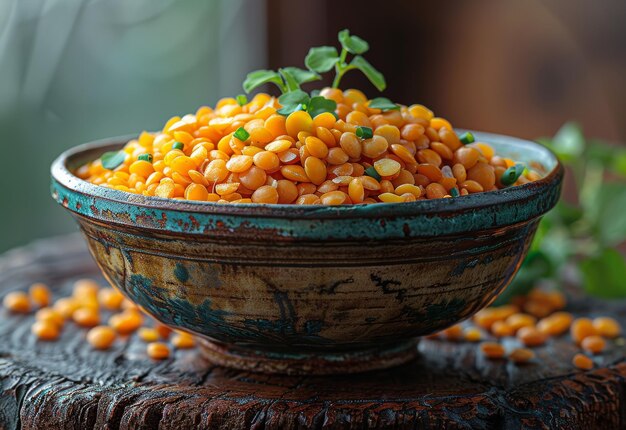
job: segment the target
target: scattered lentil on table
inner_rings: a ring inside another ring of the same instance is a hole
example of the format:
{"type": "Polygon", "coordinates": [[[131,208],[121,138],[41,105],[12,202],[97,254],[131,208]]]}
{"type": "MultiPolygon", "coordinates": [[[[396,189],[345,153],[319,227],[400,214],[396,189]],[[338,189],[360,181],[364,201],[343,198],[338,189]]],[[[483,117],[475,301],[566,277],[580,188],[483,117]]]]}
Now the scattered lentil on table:
{"type": "MultiPolygon", "coordinates": [[[[134,333],[146,343],[146,353],[148,357],[161,360],[170,356],[171,352],[167,343],[173,330],[155,321],[150,326],[144,325],[149,320],[134,303],[127,299],[114,287],[102,287],[93,279],[80,279],[75,282],[70,296],[59,298],[53,302],[53,295],[48,286],[42,283],[35,283],[26,292],[16,291],[6,294],[3,300],[4,307],[13,314],[28,314],[36,310],[31,328],[32,334],[40,341],[55,341],[60,337],[67,322],[73,322],[79,327],[87,329],[85,339],[95,350],[106,350],[112,347],[117,340],[125,341],[134,333]],[[103,312],[112,313],[106,325],[102,324],[103,312]]],[[[174,349],[185,349],[194,348],[196,344],[193,336],[183,332],[177,332],[169,342],[174,349]]]]}
{"type": "MultiPolygon", "coordinates": [[[[569,334],[573,343],[579,347],[581,352],[572,357],[572,366],[582,370],[592,369],[594,365],[593,359],[586,354],[595,355],[602,354],[609,345],[608,340],[623,341],[621,325],[613,317],[601,316],[593,319],[585,317],[574,318],[571,314],[563,310],[566,305],[565,295],[557,291],[546,292],[536,288],[526,296],[515,298],[511,304],[485,308],[474,315],[470,324],[457,324],[425,338],[430,339],[445,339],[449,341],[481,342],[477,348],[487,359],[505,359],[517,365],[523,365],[537,361],[536,353],[531,349],[544,345],[550,338],[569,334]],[[508,348],[501,342],[506,339],[513,340],[516,347],[508,348]]],[[[77,326],[87,328],[86,340],[95,350],[107,350],[118,340],[124,340],[135,332],[140,339],[146,343],[146,355],[152,359],[161,360],[171,356],[171,349],[187,349],[196,347],[196,339],[188,333],[175,331],[171,337],[172,329],[155,321],[150,325],[145,325],[149,318],[143,314],[135,304],[126,298],[115,288],[101,286],[90,278],[76,281],[71,295],[52,300],[52,292],[45,284],[35,283],[27,292],[15,291],[5,295],[3,302],[5,308],[14,314],[27,314],[36,310],[31,331],[40,341],[54,341],[60,337],[66,322],[73,321],[77,326]],[[100,325],[103,312],[114,312],[108,319],[107,325],[100,325]]]]}

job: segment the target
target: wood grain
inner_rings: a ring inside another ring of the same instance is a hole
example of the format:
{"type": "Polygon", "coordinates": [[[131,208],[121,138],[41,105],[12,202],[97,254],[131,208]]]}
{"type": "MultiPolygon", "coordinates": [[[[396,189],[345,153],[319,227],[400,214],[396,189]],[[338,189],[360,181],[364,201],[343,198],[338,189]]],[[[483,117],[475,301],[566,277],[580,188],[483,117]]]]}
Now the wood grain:
{"type": "MultiPolygon", "coordinates": [[[[611,342],[607,353],[595,359],[598,368],[587,372],[576,371],[569,362],[577,350],[565,336],[537,350],[538,362],[519,367],[505,361],[488,361],[476,352],[476,345],[430,340],[420,342],[418,359],[398,368],[359,375],[332,377],[282,377],[238,371],[212,366],[195,350],[177,351],[172,359],[157,363],[146,357],[144,344],[133,335],[127,342],[119,342],[108,352],[94,352],[84,342],[84,331],[68,324],[59,342],[37,342],[29,332],[33,316],[12,316],[3,309],[0,313],[0,428],[55,429],[125,429],[246,428],[265,429],[346,428],[558,428],[613,429],[626,428],[626,347],[611,342]]],[[[101,278],[79,236],[43,241],[0,257],[0,296],[11,290],[24,289],[34,281],[48,282],[58,296],[68,293],[73,280],[87,276],[101,278]]],[[[626,303],[575,302],[572,310],[580,314],[616,316],[626,326],[626,303]]]]}

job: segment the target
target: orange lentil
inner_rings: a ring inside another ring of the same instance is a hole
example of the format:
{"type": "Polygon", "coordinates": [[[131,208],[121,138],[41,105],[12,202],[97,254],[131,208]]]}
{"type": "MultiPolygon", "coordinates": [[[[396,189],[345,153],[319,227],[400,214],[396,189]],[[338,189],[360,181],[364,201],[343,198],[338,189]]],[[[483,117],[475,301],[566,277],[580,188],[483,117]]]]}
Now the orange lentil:
{"type": "Polygon", "coordinates": [[[195,340],[193,336],[187,333],[181,332],[177,332],[173,337],[171,342],[174,347],[178,349],[187,349],[195,347],[195,340]]]}
{"type": "Polygon", "coordinates": [[[508,358],[512,361],[517,364],[521,364],[526,363],[531,360],[535,358],[536,355],[535,352],[527,348],[516,348],[509,353],[508,358]]]}
{"type": "Polygon", "coordinates": [[[26,293],[19,291],[9,293],[4,297],[3,302],[4,307],[10,311],[16,313],[27,313],[31,311],[31,304],[29,296],[26,293]]]}
{"type": "Polygon", "coordinates": [[[511,336],[515,334],[515,330],[509,325],[504,321],[495,321],[491,327],[491,332],[494,336],[499,337],[504,337],[511,336]]]}
{"type": "Polygon", "coordinates": [[[348,196],[344,192],[340,191],[331,191],[320,196],[320,200],[322,204],[327,205],[339,205],[343,204],[346,200],[348,196]]]}
{"type": "Polygon", "coordinates": [[[152,342],[147,345],[146,353],[149,357],[156,360],[161,360],[169,358],[170,354],[170,350],[166,343],[159,342],[152,342]]]}
{"type": "Polygon", "coordinates": [[[42,308],[37,311],[35,315],[35,320],[38,321],[47,322],[55,324],[60,328],[65,324],[65,318],[60,313],[52,308],[46,307],[47,308],[42,308]]]}
{"type": "Polygon", "coordinates": [[[142,325],[143,321],[143,317],[139,311],[128,309],[121,313],[115,314],[110,317],[108,322],[111,327],[121,334],[129,334],[137,330],[142,325]]]}
{"type": "Polygon", "coordinates": [[[580,344],[587,337],[597,335],[597,332],[595,328],[591,319],[587,318],[578,318],[572,322],[570,329],[570,334],[572,339],[575,343],[580,344]]]}
{"type": "Polygon", "coordinates": [[[277,189],[273,187],[268,185],[264,185],[255,190],[251,197],[252,202],[257,203],[278,203],[279,195],[277,189]]]}
{"type": "Polygon", "coordinates": [[[72,315],[72,318],[77,325],[84,327],[94,327],[100,323],[100,316],[98,312],[92,308],[88,307],[84,307],[75,310],[72,315]]]}
{"type": "Polygon", "coordinates": [[[31,285],[29,289],[29,293],[30,301],[38,307],[46,307],[50,305],[51,299],[51,293],[49,289],[46,284],[40,283],[36,283],[31,285]]]}
{"type": "Polygon", "coordinates": [[[110,348],[115,340],[117,336],[116,331],[112,328],[108,326],[98,326],[89,330],[86,337],[89,344],[95,349],[100,350],[104,350],[110,348]]]}
{"type": "Polygon", "coordinates": [[[620,325],[615,319],[608,317],[598,317],[593,320],[593,326],[597,333],[599,335],[606,338],[612,339],[617,337],[621,334],[622,330],[620,325]]]}
{"type": "Polygon", "coordinates": [[[587,352],[594,354],[599,354],[604,350],[606,346],[606,341],[600,336],[596,335],[592,335],[584,338],[581,343],[581,347],[587,352]]]}
{"type": "Polygon", "coordinates": [[[154,328],[148,327],[141,327],[137,332],[138,337],[143,341],[146,342],[154,342],[159,340],[160,339],[160,335],[158,331],[154,328]]]}
{"type": "Polygon", "coordinates": [[[539,318],[543,318],[547,316],[551,313],[553,309],[552,309],[551,305],[545,302],[533,300],[528,300],[524,305],[524,311],[539,318]]]}
{"type": "Polygon", "coordinates": [[[538,322],[537,327],[538,330],[550,336],[557,336],[562,334],[568,331],[572,323],[573,319],[572,315],[566,312],[556,312],[544,318],[538,322]]]}
{"type": "Polygon", "coordinates": [[[65,297],[58,300],[53,304],[53,309],[61,315],[64,319],[68,319],[72,317],[73,312],[78,308],[80,304],[73,298],[69,297],[65,297]]]}
{"type": "Polygon", "coordinates": [[[48,341],[56,340],[60,335],[60,328],[58,325],[48,321],[36,321],[31,327],[31,331],[38,339],[48,341]]]}
{"type": "Polygon", "coordinates": [[[574,356],[572,360],[572,364],[577,368],[583,370],[589,370],[593,368],[594,367],[594,363],[593,362],[590,358],[583,354],[578,353],[574,356]]]}
{"type": "Polygon", "coordinates": [[[547,336],[536,328],[534,327],[521,327],[517,332],[517,337],[525,346],[529,346],[531,347],[543,345],[547,341],[547,336]]]}
{"type": "Polygon", "coordinates": [[[482,333],[478,328],[474,327],[469,327],[464,330],[464,339],[469,342],[478,342],[482,340],[482,333]]]}
{"type": "Polygon", "coordinates": [[[500,359],[504,357],[505,353],[505,349],[501,344],[494,342],[484,342],[480,344],[480,350],[487,358],[492,359],[500,359]]]}
{"type": "Polygon", "coordinates": [[[534,316],[528,314],[520,313],[515,314],[511,315],[506,319],[506,323],[511,327],[514,332],[518,330],[523,327],[531,327],[535,325],[537,320],[534,316]]]}
{"type": "Polygon", "coordinates": [[[95,281],[91,279],[80,279],[74,283],[73,291],[72,296],[79,300],[97,298],[97,294],[100,288],[99,284],[95,281]]]}

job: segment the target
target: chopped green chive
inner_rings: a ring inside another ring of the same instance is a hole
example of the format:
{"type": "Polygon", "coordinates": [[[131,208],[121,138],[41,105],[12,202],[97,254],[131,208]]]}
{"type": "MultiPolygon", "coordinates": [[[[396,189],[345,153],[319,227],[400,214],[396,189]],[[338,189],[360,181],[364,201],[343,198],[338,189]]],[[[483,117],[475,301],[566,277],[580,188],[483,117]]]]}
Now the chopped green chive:
{"type": "Polygon", "coordinates": [[[524,172],[525,166],[519,163],[509,168],[504,172],[500,178],[502,185],[506,186],[510,186],[514,184],[522,174],[524,172]]]}
{"type": "Polygon", "coordinates": [[[240,107],[248,103],[248,101],[247,96],[243,94],[240,94],[236,96],[236,100],[240,107]]]}
{"type": "Polygon", "coordinates": [[[182,151],[184,148],[184,143],[180,142],[175,142],[172,147],[173,149],[177,149],[182,151]]]}
{"type": "Polygon", "coordinates": [[[460,195],[458,189],[455,187],[450,190],[450,195],[453,197],[458,197],[460,195]]]}
{"type": "Polygon", "coordinates": [[[121,151],[112,151],[104,153],[101,157],[102,166],[106,169],[112,170],[116,168],[120,165],[125,161],[126,155],[124,151],[120,150],[121,151]]]}
{"type": "Polygon", "coordinates": [[[472,133],[468,132],[464,132],[460,137],[459,135],[459,140],[460,140],[462,144],[466,145],[475,142],[475,139],[472,133]]]}
{"type": "Polygon", "coordinates": [[[243,142],[247,140],[250,136],[250,135],[243,127],[239,127],[235,132],[233,136],[243,142]]]}
{"type": "Polygon", "coordinates": [[[153,156],[150,154],[149,154],[145,153],[147,154],[142,154],[138,156],[138,160],[146,161],[152,163],[153,159],[153,156]]]}
{"type": "Polygon", "coordinates": [[[365,168],[364,174],[373,178],[380,182],[381,178],[381,177],[375,169],[374,166],[371,166],[366,169],[365,168]]]}
{"type": "Polygon", "coordinates": [[[373,131],[370,127],[361,126],[357,127],[356,132],[357,137],[364,139],[372,138],[373,136],[373,131]]]}

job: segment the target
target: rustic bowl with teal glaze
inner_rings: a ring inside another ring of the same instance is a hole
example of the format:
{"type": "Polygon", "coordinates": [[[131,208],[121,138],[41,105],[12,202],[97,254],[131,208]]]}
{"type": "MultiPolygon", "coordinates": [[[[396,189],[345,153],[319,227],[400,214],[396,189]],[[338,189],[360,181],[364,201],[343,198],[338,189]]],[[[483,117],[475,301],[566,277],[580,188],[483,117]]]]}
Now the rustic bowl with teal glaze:
{"type": "Polygon", "coordinates": [[[130,138],[118,138],[81,145],[62,154],[52,165],[52,196],[74,215],[93,255],[108,280],[145,311],[172,328],[188,331],[202,339],[203,350],[211,361],[236,368],[292,374],[324,374],[362,371],[398,365],[415,357],[417,339],[450,326],[469,317],[492,301],[508,284],[522,263],[541,216],[553,207],[558,200],[564,170],[554,154],[538,144],[514,138],[477,132],[476,139],[492,144],[499,154],[542,165],[546,175],[540,180],[520,186],[454,198],[391,204],[349,205],[339,207],[247,204],[227,205],[142,196],[104,188],[79,179],[71,172],[107,151],[119,149],[130,138]]]}

